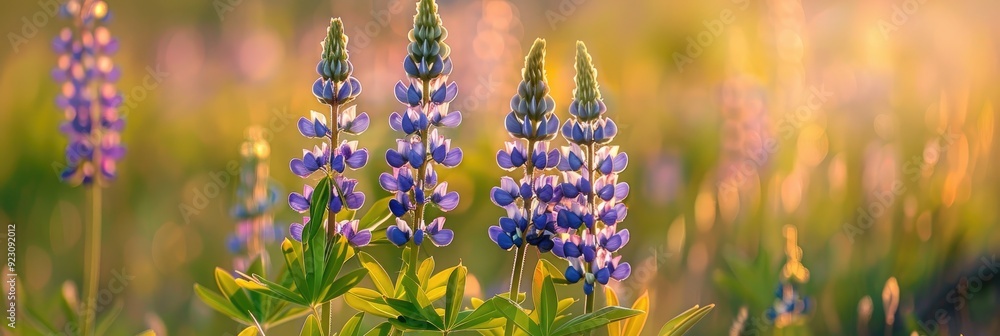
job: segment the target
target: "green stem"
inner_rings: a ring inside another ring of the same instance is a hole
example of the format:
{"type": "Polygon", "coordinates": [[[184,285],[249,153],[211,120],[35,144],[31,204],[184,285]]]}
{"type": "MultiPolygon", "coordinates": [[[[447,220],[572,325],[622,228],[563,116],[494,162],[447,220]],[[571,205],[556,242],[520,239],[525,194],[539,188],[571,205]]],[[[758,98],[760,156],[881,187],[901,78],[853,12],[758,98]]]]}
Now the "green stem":
{"type": "MultiPolygon", "coordinates": [[[[512,301],[517,302],[519,291],[520,282],[523,274],[523,265],[526,258],[527,249],[522,236],[522,246],[516,247],[514,264],[511,279],[511,285],[508,297],[512,301]]],[[[526,152],[528,160],[525,163],[525,176],[530,184],[534,174],[533,160],[535,140],[528,140],[526,152]]],[[[534,195],[532,198],[522,200],[522,208],[530,219],[531,213],[530,209],[531,205],[534,200],[534,195]]],[[[505,329],[505,336],[512,336],[515,328],[513,319],[508,319],[505,329]]],[[[527,233],[521,232],[521,236],[527,233]]],[[[529,230],[534,230],[532,229],[529,224],[529,230]]]]}
{"type": "MultiPolygon", "coordinates": [[[[100,267],[101,241],[101,225],[102,221],[101,192],[98,175],[101,174],[99,167],[95,174],[93,184],[91,187],[92,195],[92,221],[89,231],[89,242],[87,250],[87,277],[85,281],[85,286],[86,300],[84,301],[83,320],[83,326],[82,330],[84,335],[94,335],[94,324],[96,312],[96,306],[97,284],[99,279],[98,275],[100,267]]],[[[95,159],[97,156],[97,151],[95,151],[95,159]]]]}
{"type": "MultiPolygon", "coordinates": [[[[589,182],[592,186],[596,178],[595,166],[596,154],[596,145],[592,142],[588,147],[588,159],[587,166],[589,174],[589,182]]],[[[595,230],[597,225],[596,214],[596,203],[595,192],[592,190],[587,196],[590,213],[595,217],[593,225],[588,228],[590,235],[590,239],[595,239],[595,230]]],[[[597,285],[595,282],[594,287],[594,291],[586,295],[585,304],[585,314],[593,312],[595,307],[595,294],[597,285]]],[[[591,270],[591,266],[590,263],[585,263],[585,273],[591,270]]]]}

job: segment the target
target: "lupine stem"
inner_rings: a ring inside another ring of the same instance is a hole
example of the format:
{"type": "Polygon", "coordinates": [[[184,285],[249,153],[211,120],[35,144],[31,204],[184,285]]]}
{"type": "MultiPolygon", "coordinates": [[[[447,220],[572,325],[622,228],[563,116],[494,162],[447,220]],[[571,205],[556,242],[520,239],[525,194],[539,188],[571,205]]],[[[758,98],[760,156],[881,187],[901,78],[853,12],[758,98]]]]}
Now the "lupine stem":
{"type": "MultiPolygon", "coordinates": [[[[526,258],[527,250],[525,245],[524,237],[522,237],[522,246],[516,246],[515,258],[511,278],[511,285],[508,298],[516,303],[519,293],[520,282],[523,274],[523,265],[526,258]]],[[[527,145],[527,156],[528,160],[525,163],[525,175],[531,184],[534,172],[534,165],[533,161],[535,140],[528,140],[527,145]]],[[[523,200],[522,207],[527,214],[529,221],[532,216],[530,212],[531,204],[534,199],[534,195],[532,198],[523,200]]],[[[512,336],[515,328],[513,319],[508,319],[505,329],[505,336],[512,336]]],[[[531,229],[529,224],[529,231],[531,229]]],[[[523,235],[526,233],[520,233],[523,235]]]]}
{"type": "MultiPolygon", "coordinates": [[[[596,164],[595,163],[597,157],[595,152],[596,146],[593,142],[588,147],[588,154],[587,167],[589,175],[589,183],[593,186],[596,178],[595,168],[596,164]]],[[[587,196],[590,213],[595,217],[594,222],[588,229],[590,235],[590,239],[595,239],[595,227],[597,224],[596,214],[597,216],[596,203],[594,192],[591,187],[591,191],[587,196]]],[[[585,304],[585,314],[593,312],[595,309],[595,301],[596,282],[594,285],[594,291],[586,295],[585,304]]],[[[585,267],[585,272],[589,271],[591,267],[590,263],[586,263],[585,267]]]]}
{"type": "MultiPolygon", "coordinates": [[[[329,258],[336,240],[336,214],[328,210],[327,227],[327,232],[326,257],[329,258]]],[[[323,314],[321,321],[325,321],[324,325],[328,325],[328,335],[332,335],[333,330],[332,315],[332,300],[323,304],[328,312],[328,314],[323,314]]],[[[331,125],[337,125],[339,118],[339,104],[335,100],[330,106],[330,121],[331,125]]],[[[329,147],[331,152],[334,152],[339,140],[339,130],[336,126],[331,129],[329,137],[330,143],[329,147]]],[[[340,188],[334,180],[334,173],[332,167],[332,162],[329,162],[330,168],[328,172],[330,180],[330,184],[332,188],[340,188]]],[[[339,84],[334,80],[333,87],[333,91],[335,96],[339,95],[339,84]]],[[[338,189],[337,197],[343,197],[342,193],[338,189]]],[[[318,205],[314,204],[313,206],[319,206],[328,207],[328,204],[318,205]]]]}
{"type": "MultiPolygon", "coordinates": [[[[98,170],[94,175],[93,185],[91,185],[92,197],[92,221],[89,232],[90,237],[88,252],[88,272],[85,284],[86,298],[83,308],[83,335],[89,335],[94,333],[94,323],[96,311],[95,306],[99,268],[100,270],[102,207],[102,198],[98,175],[102,173],[98,170]]],[[[96,159],[98,150],[94,150],[96,159]]]]}
{"type": "MultiPolygon", "coordinates": [[[[91,108],[91,124],[93,147],[93,159],[94,169],[91,187],[92,195],[92,221],[89,232],[90,240],[88,250],[87,277],[84,284],[86,301],[84,301],[83,322],[82,335],[95,335],[96,306],[97,288],[99,277],[101,250],[102,212],[101,176],[103,173],[103,168],[101,162],[101,130],[97,123],[101,117],[99,100],[95,99],[93,103],[99,106],[91,108]]],[[[81,9],[81,36],[83,28],[83,16],[85,12],[90,10],[91,1],[83,1],[81,9]]]]}

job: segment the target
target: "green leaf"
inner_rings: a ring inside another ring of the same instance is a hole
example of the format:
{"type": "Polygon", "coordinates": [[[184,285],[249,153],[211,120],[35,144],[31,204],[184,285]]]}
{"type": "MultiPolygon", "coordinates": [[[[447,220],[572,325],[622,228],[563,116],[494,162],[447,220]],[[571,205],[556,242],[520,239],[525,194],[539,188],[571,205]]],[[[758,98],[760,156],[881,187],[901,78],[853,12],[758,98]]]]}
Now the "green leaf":
{"type": "Polygon", "coordinates": [[[373,203],[366,214],[359,220],[359,229],[368,229],[373,231],[393,217],[392,213],[389,210],[388,203],[395,197],[391,196],[387,196],[373,203]]]}
{"type": "Polygon", "coordinates": [[[409,276],[404,275],[402,282],[406,296],[410,302],[414,304],[420,311],[422,316],[430,323],[440,330],[444,330],[443,322],[441,318],[435,310],[430,301],[426,296],[425,292],[421,289],[415,280],[409,276]]]}
{"type": "Polygon", "coordinates": [[[452,330],[465,330],[488,329],[503,326],[505,322],[503,312],[498,311],[493,303],[491,302],[488,304],[480,304],[475,310],[470,313],[463,312],[459,314],[459,320],[452,330]],[[500,322],[498,324],[494,325],[489,324],[494,321],[500,322]]]}
{"type": "Polygon", "coordinates": [[[309,242],[321,231],[322,225],[327,209],[331,194],[331,182],[328,175],[320,180],[314,189],[310,201],[311,207],[309,212],[310,216],[309,223],[305,225],[302,235],[302,242],[309,242]]]}
{"type": "Polygon", "coordinates": [[[555,284],[571,284],[565,279],[564,270],[565,269],[561,269],[553,264],[549,261],[545,259],[540,259],[538,263],[545,269],[546,273],[551,276],[555,284]]]}
{"type": "Polygon", "coordinates": [[[364,252],[360,252],[358,255],[358,259],[362,266],[367,269],[370,276],[375,285],[376,289],[383,295],[390,296],[394,294],[394,287],[392,281],[387,273],[381,265],[377,261],[377,260],[370,255],[364,252]]]}
{"type": "Polygon", "coordinates": [[[285,238],[281,245],[282,251],[286,265],[286,268],[289,272],[290,276],[298,291],[307,297],[311,297],[312,289],[310,285],[306,280],[302,263],[302,257],[303,253],[301,244],[294,242],[287,238],[285,238]]]}
{"type": "Polygon", "coordinates": [[[539,309],[540,313],[539,320],[540,327],[543,334],[549,335],[555,321],[558,302],[555,291],[554,285],[550,276],[546,276],[543,281],[541,292],[541,303],[539,309]]]}
{"type": "MultiPolygon", "coordinates": [[[[417,271],[417,279],[419,284],[425,288],[429,290],[436,288],[429,286],[428,282],[435,267],[435,262],[433,257],[430,257],[422,261],[417,271]]],[[[450,274],[450,272],[446,274],[450,274]]]]}
{"type": "Polygon", "coordinates": [[[202,301],[215,310],[243,323],[247,323],[246,315],[242,313],[227,299],[219,294],[213,292],[198,284],[194,284],[194,289],[196,294],[202,301]]]}
{"type": "Polygon", "coordinates": [[[403,249],[401,253],[401,257],[402,261],[397,277],[395,285],[395,292],[393,296],[396,298],[400,298],[404,297],[404,289],[402,285],[402,281],[405,274],[412,274],[409,271],[410,266],[409,264],[411,259],[409,254],[413,253],[411,247],[407,245],[403,249]]]}
{"type": "Polygon", "coordinates": [[[300,332],[300,336],[323,336],[322,328],[320,324],[315,315],[309,314],[300,332]]]}
{"type": "Polygon", "coordinates": [[[331,283],[324,291],[325,295],[321,301],[315,303],[321,303],[329,301],[342,295],[362,281],[368,273],[368,269],[361,268],[350,272],[342,277],[331,283]]]}
{"type": "Polygon", "coordinates": [[[348,260],[354,256],[354,251],[344,237],[337,235],[332,243],[330,254],[328,257],[322,281],[323,284],[330,284],[342,269],[347,260],[348,260]]]}
{"type": "Polygon", "coordinates": [[[248,290],[254,291],[282,300],[304,306],[309,306],[309,302],[306,300],[299,294],[281,285],[255,275],[253,281],[248,281],[244,279],[237,279],[236,282],[242,287],[248,290]]]}
{"type": "Polygon", "coordinates": [[[487,301],[483,304],[485,306],[491,302],[495,309],[500,312],[509,320],[513,320],[516,326],[531,336],[541,336],[542,335],[540,328],[516,303],[505,297],[501,296],[497,296],[487,301]]]}
{"type": "Polygon", "coordinates": [[[373,290],[356,287],[348,291],[344,296],[344,300],[348,305],[357,310],[385,318],[395,318],[400,314],[384,302],[380,294],[373,290]]]}
{"type": "Polygon", "coordinates": [[[305,276],[311,288],[316,289],[309,295],[313,300],[317,299],[318,290],[323,284],[325,264],[326,236],[321,234],[328,203],[330,198],[331,183],[329,175],[320,180],[313,192],[310,202],[311,206],[310,211],[310,218],[303,231],[302,237],[304,257],[305,276]]]}
{"type": "Polygon", "coordinates": [[[414,303],[403,299],[398,299],[385,297],[384,299],[386,304],[387,304],[394,309],[401,315],[409,319],[420,320],[426,320],[421,309],[417,307],[414,303]]]}
{"type": "Polygon", "coordinates": [[[427,285],[424,287],[429,291],[437,288],[446,286],[452,272],[457,268],[461,266],[461,264],[443,270],[435,274],[427,281],[427,285]]]}
{"type": "Polygon", "coordinates": [[[626,308],[614,306],[605,307],[591,313],[578,316],[568,321],[553,331],[551,335],[556,336],[575,334],[601,327],[613,322],[641,314],[643,312],[626,308]]]}
{"type": "Polygon", "coordinates": [[[625,320],[624,325],[624,329],[621,334],[624,336],[639,336],[644,328],[645,322],[646,322],[649,310],[649,296],[648,291],[646,291],[632,304],[632,309],[642,311],[643,313],[634,317],[625,320]]]}
{"type": "Polygon", "coordinates": [[[384,336],[389,335],[392,329],[392,324],[386,322],[382,322],[374,327],[374,328],[365,333],[364,336],[384,336]]]}
{"type": "Polygon", "coordinates": [[[462,265],[453,271],[449,279],[446,292],[445,309],[444,321],[446,329],[451,329],[456,324],[458,315],[464,298],[465,286],[466,286],[467,268],[462,265]]]}
{"type": "Polygon", "coordinates": [[[233,306],[238,310],[249,315],[248,311],[254,307],[254,306],[247,295],[235,281],[233,277],[226,271],[220,268],[216,268],[215,273],[215,279],[222,295],[232,302],[233,306]]]}
{"type": "Polygon", "coordinates": [[[357,336],[361,335],[361,329],[360,325],[364,317],[364,312],[360,312],[347,321],[342,328],[338,336],[357,336]]]}
{"type": "Polygon", "coordinates": [[[710,304],[701,308],[697,305],[689,309],[671,320],[666,324],[661,329],[658,335],[677,336],[683,335],[691,328],[714,308],[714,304],[710,304]]]}
{"type": "Polygon", "coordinates": [[[238,335],[239,336],[254,336],[258,335],[258,328],[255,326],[249,326],[242,330],[238,335]]]}

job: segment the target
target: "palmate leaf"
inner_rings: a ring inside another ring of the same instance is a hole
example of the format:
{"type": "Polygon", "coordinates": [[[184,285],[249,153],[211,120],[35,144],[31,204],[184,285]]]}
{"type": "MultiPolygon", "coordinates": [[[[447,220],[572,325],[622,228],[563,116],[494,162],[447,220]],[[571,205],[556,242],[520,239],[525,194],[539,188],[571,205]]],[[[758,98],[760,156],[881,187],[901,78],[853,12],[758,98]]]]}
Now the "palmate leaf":
{"type": "Polygon", "coordinates": [[[361,268],[350,272],[342,277],[339,278],[328,285],[324,290],[325,296],[317,303],[327,302],[342,295],[362,281],[368,273],[368,269],[361,268]]]}
{"type": "Polygon", "coordinates": [[[246,315],[240,311],[225,297],[204,287],[199,284],[194,284],[194,291],[199,298],[210,307],[221,313],[222,313],[239,322],[245,324],[250,324],[246,315]]]}
{"type": "MultiPolygon", "coordinates": [[[[324,258],[326,250],[326,237],[320,234],[322,228],[330,197],[331,183],[329,176],[320,180],[315,188],[310,201],[311,206],[309,223],[304,226],[302,237],[304,258],[305,274],[309,288],[318,289],[322,287],[324,276],[324,258]]],[[[310,297],[317,298],[315,289],[310,297]]]]}
{"type": "Polygon", "coordinates": [[[426,321],[433,325],[439,330],[445,330],[443,321],[440,315],[438,315],[431,302],[427,297],[426,294],[416,281],[412,278],[404,275],[402,282],[407,299],[416,306],[426,321]]]}
{"type": "Polygon", "coordinates": [[[704,307],[694,306],[671,320],[661,328],[658,335],[677,336],[683,335],[714,308],[714,304],[710,304],[704,307]]]}

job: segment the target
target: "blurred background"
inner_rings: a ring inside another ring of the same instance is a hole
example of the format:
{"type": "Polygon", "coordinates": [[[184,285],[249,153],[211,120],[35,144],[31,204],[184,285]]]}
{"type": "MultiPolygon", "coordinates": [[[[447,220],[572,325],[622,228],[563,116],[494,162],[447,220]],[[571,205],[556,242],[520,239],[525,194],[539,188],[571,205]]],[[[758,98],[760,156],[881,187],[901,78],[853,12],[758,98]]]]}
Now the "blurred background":
{"type": "MultiPolygon", "coordinates": [[[[595,62],[604,99],[622,131],[615,141],[632,159],[621,179],[632,185],[627,226],[633,238],[622,254],[633,266],[632,277],[616,286],[626,305],[648,289],[653,300],[645,334],[652,335],[671,317],[694,305],[717,304],[715,309],[691,334],[726,335],[734,325],[746,334],[995,334],[1000,332],[1000,284],[998,204],[994,103],[999,102],[1000,26],[995,20],[1000,3],[988,1],[871,0],[867,1],[731,0],[614,2],[586,0],[439,0],[461,94],[451,108],[463,111],[465,123],[449,133],[466,154],[460,168],[438,171],[463,198],[447,222],[459,238],[448,248],[431,250],[439,265],[465,264],[477,281],[468,290],[480,298],[507,291],[513,255],[492,246],[485,231],[503,214],[487,197],[502,173],[493,159],[507,137],[500,124],[520,77],[524,54],[536,36],[548,39],[547,72],[561,119],[572,96],[574,41],[586,41],[595,62]],[[803,312],[771,319],[766,308],[775,306],[775,289],[789,277],[808,303],[803,312]]],[[[134,277],[117,296],[126,307],[111,329],[112,334],[132,334],[150,327],[168,335],[234,335],[241,329],[194,297],[192,283],[212,284],[214,267],[233,268],[235,256],[226,245],[238,224],[229,211],[236,204],[241,145],[252,125],[269,145],[270,178],[283,199],[302,185],[286,163],[314,144],[298,135],[294,121],[321,106],[310,93],[322,40],[331,17],[343,17],[356,77],[365,85],[357,107],[373,116],[373,126],[358,139],[374,159],[355,175],[370,203],[388,194],[377,186],[377,175],[388,168],[381,155],[395,141],[385,121],[398,106],[391,87],[405,76],[401,64],[415,7],[406,0],[344,1],[178,0],[110,1],[113,20],[107,25],[122,45],[114,60],[125,71],[118,86],[126,98],[125,159],[118,165],[119,179],[104,190],[104,242],[100,285],[123,273],[134,277]]],[[[8,42],[0,53],[0,223],[16,223],[21,302],[58,325],[65,322],[56,303],[63,281],[81,282],[84,228],[90,211],[85,190],[58,181],[67,139],[57,131],[63,115],[53,102],[61,87],[48,76],[57,61],[49,42],[68,22],[48,14],[44,1],[5,2],[0,27],[8,42]]],[[[272,213],[280,231],[300,217],[281,201],[272,213]]],[[[370,248],[394,270],[399,261],[395,247],[370,248]]],[[[297,333],[297,322],[275,334],[297,333]]],[[[580,295],[574,286],[559,295],[580,295]]],[[[343,321],[352,310],[341,303],[343,321]]],[[[528,266],[540,256],[530,253],[528,266]]]]}

